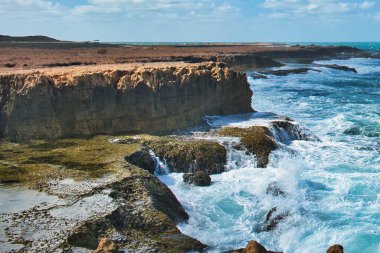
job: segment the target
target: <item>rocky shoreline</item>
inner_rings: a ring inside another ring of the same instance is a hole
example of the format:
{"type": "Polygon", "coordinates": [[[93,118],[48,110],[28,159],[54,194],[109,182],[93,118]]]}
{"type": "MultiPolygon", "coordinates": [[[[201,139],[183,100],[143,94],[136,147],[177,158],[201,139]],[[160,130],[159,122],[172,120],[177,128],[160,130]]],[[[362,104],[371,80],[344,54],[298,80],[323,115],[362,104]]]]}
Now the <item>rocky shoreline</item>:
{"type": "MultiPolygon", "coordinates": [[[[220,60],[225,62],[124,64],[31,69],[26,68],[2,71],[0,75],[0,133],[3,138],[0,144],[0,187],[5,190],[18,189],[21,195],[41,200],[0,214],[1,226],[0,247],[7,252],[201,252],[209,250],[207,245],[182,233],[176,225],[190,218],[171,190],[155,176],[161,172],[158,162],[165,161],[168,172],[187,173],[195,160],[202,175],[191,173],[183,178],[187,183],[204,186],[211,184],[208,175],[223,173],[226,169],[227,147],[214,139],[221,136],[240,140],[233,148],[256,157],[257,167],[266,168],[271,153],[288,140],[280,133],[285,132],[288,139],[319,139],[308,135],[290,118],[276,117],[266,126],[210,128],[201,139],[190,135],[164,135],[175,130],[197,125],[202,122],[205,115],[226,115],[238,113],[252,113],[251,102],[252,94],[245,74],[234,69],[250,67],[258,68],[280,66],[279,62],[268,57],[292,57],[302,59],[360,52],[351,48],[311,48],[286,51],[274,51],[257,53],[216,56],[202,56],[196,60],[220,60]]],[[[270,252],[256,242],[243,249],[234,252],[270,252]]],[[[275,212],[275,206],[268,214],[267,227],[273,229],[282,220],[270,215],[275,212]]],[[[268,194],[286,194],[274,184],[268,194]]]]}

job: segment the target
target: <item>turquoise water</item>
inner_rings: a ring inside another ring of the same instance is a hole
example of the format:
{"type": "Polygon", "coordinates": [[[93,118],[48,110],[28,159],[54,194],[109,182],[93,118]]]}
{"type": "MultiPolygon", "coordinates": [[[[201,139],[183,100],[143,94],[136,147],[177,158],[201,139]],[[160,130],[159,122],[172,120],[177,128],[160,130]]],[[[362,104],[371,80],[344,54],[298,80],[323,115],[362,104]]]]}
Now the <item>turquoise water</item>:
{"type": "MultiPolygon", "coordinates": [[[[260,113],[230,117],[214,117],[208,120],[211,125],[234,125],[267,124],[271,117],[268,112],[291,117],[322,141],[296,140],[286,144],[279,150],[272,153],[269,166],[265,169],[256,168],[254,157],[230,148],[235,139],[217,139],[229,148],[228,172],[212,176],[213,184],[207,188],[190,187],[182,183],[182,174],[172,174],[160,178],[171,188],[190,215],[189,223],[179,225],[182,232],[194,237],[211,246],[210,252],[220,252],[244,246],[248,240],[255,239],[271,249],[290,253],[325,252],[329,245],[337,243],[344,245],[346,253],[380,253],[380,59],[349,59],[324,61],[315,63],[338,64],[356,68],[358,73],[348,72],[313,66],[322,72],[309,72],[303,75],[291,75],[284,77],[268,76],[268,79],[248,79],[254,92],[253,107],[260,113]],[[277,207],[277,213],[287,214],[274,231],[260,231],[266,215],[273,207],[277,207]],[[268,185],[274,182],[286,192],[286,196],[272,196],[265,191],[268,185]],[[347,132],[347,128],[356,130],[347,132]]],[[[291,68],[305,66],[294,64],[281,68],[291,68]]]]}

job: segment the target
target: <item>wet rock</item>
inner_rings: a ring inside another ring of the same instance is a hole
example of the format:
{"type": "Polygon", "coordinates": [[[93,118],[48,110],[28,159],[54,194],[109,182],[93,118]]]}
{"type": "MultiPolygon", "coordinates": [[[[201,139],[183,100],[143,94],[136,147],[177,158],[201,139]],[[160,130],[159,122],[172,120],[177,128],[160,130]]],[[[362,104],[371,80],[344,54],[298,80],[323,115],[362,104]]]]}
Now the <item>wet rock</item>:
{"type": "Polygon", "coordinates": [[[277,70],[271,70],[261,71],[258,73],[266,75],[268,74],[278,76],[286,76],[290,74],[304,74],[310,71],[320,72],[320,71],[315,69],[309,68],[298,68],[296,69],[277,70]]]}
{"type": "Polygon", "coordinates": [[[193,174],[187,173],[183,175],[183,179],[185,183],[190,184],[192,184],[196,186],[209,186],[211,183],[211,178],[207,172],[203,171],[198,171],[193,174]]]}
{"type": "Polygon", "coordinates": [[[345,130],[344,131],[343,133],[347,135],[360,135],[361,133],[360,128],[358,127],[351,127],[345,130]]]}
{"type": "Polygon", "coordinates": [[[338,245],[334,245],[330,247],[329,248],[327,251],[327,253],[344,253],[344,249],[343,246],[336,244],[338,245]]]}
{"type": "Polygon", "coordinates": [[[188,216],[183,208],[169,188],[152,175],[138,168],[134,167],[128,169],[133,176],[125,179],[112,185],[112,191],[110,195],[118,206],[115,210],[106,215],[97,217],[87,221],[74,230],[68,241],[71,245],[95,250],[100,247],[98,243],[103,238],[120,238],[117,242],[119,248],[127,249],[132,252],[143,249],[147,252],[187,252],[192,250],[198,252],[203,250],[206,246],[200,242],[188,236],[182,234],[176,227],[176,223],[187,220],[188,216]]]}
{"type": "Polygon", "coordinates": [[[241,137],[241,142],[247,150],[255,155],[257,160],[257,166],[262,168],[266,167],[269,161],[269,156],[272,151],[278,148],[278,146],[272,134],[268,128],[263,126],[254,126],[247,128],[229,127],[225,127],[216,132],[220,135],[224,136],[241,137]]]}
{"type": "Polygon", "coordinates": [[[335,64],[320,64],[316,65],[319,66],[333,69],[345,71],[350,72],[357,73],[357,70],[354,68],[349,67],[347,66],[343,66],[335,64]]]}
{"type": "Polygon", "coordinates": [[[143,169],[148,171],[149,173],[154,174],[155,168],[155,164],[154,160],[150,154],[148,149],[141,149],[125,157],[125,160],[132,164],[137,166],[143,169]]]}
{"type": "Polygon", "coordinates": [[[101,239],[97,248],[94,252],[95,253],[116,253],[120,252],[119,249],[119,247],[112,241],[106,238],[102,238],[104,239],[101,239]]]}
{"type": "Polygon", "coordinates": [[[286,195],[285,191],[284,191],[278,186],[276,182],[272,182],[267,186],[266,193],[274,196],[276,197],[279,196],[285,197],[286,195]]]}
{"type": "Polygon", "coordinates": [[[266,75],[258,73],[252,73],[250,76],[255,79],[268,79],[268,77],[266,75]]]}
{"type": "Polygon", "coordinates": [[[263,231],[271,231],[275,229],[281,221],[283,221],[288,215],[285,213],[277,213],[277,209],[278,208],[274,207],[267,213],[265,220],[265,224],[262,230],[263,231]]]}
{"type": "Polygon", "coordinates": [[[210,174],[216,174],[224,172],[224,166],[226,163],[227,152],[225,147],[214,141],[200,140],[183,140],[174,138],[170,138],[163,138],[145,141],[143,144],[153,150],[156,155],[162,160],[165,159],[171,172],[181,172],[188,173],[191,164],[196,160],[198,167],[210,174]]]}
{"type": "Polygon", "coordinates": [[[232,253],[279,253],[281,252],[276,252],[267,250],[266,248],[256,241],[252,240],[250,241],[249,241],[245,249],[241,249],[233,251],[232,253]]]}
{"type": "Polygon", "coordinates": [[[287,144],[294,140],[303,140],[320,141],[320,139],[314,135],[310,133],[305,129],[302,128],[297,124],[289,120],[284,119],[286,120],[277,120],[270,122],[270,126],[274,133],[277,140],[283,143],[287,144]]]}

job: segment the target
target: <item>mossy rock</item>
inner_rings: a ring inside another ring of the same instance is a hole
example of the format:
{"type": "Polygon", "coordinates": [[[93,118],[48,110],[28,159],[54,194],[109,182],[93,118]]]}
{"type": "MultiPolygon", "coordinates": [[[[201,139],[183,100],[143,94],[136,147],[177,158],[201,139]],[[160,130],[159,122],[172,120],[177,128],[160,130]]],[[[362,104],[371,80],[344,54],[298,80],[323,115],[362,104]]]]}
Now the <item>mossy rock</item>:
{"type": "Polygon", "coordinates": [[[224,146],[216,142],[204,140],[184,140],[168,137],[162,138],[163,137],[144,141],[143,144],[152,149],[157,156],[161,159],[165,159],[168,164],[169,168],[172,172],[182,172],[187,173],[191,164],[192,164],[195,159],[199,168],[200,169],[205,171],[209,174],[216,174],[224,172],[224,166],[226,163],[226,156],[227,152],[224,146]]]}
{"type": "Polygon", "coordinates": [[[272,134],[267,127],[261,126],[254,126],[247,128],[229,127],[225,127],[221,129],[216,133],[223,136],[240,137],[242,145],[249,151],[255,155],[257,160],[257,166],[262,168],[266,167],[269,161],[269,156],[272,151],[279,147],[274,139],[272,134]]]}
{"type": "Polygon", "coordinates": [[[19,143],[0,142],[0,182],[17,182],[26,183],[32,185],[51,179],[55,179],[72,178],[80,180],[90,178],[95,178],[100,177],[108,173],[122,169],[125,155],[132,153],[140,148],[140,144],[133,144],[121,145],[109,142],[107,136],[98,136],[88,139],[64,139],[50,142],[46,141],[32,141],[28,143],[19,143]]]}

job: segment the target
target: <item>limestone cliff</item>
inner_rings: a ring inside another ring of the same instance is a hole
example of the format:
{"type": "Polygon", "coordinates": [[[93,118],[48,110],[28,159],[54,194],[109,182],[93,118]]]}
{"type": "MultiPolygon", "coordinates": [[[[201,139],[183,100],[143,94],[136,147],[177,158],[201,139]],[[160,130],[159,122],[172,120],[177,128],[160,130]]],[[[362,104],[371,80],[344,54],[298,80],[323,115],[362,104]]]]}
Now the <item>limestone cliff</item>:
{"type": "Polygon", "coordinates": [[[74,136],[128,132],[151,133],[166,132],[196,124],[201,122],[204,115],[221,115],[247,112],[252,111],[251,104],[252,92],[249,87],[245,74],[233,71],[222,64],[213,63],[191,64],[161,64],[135,66],[125,65],[67,68],[62,68],[21,73],[6,73],[0,74],[0,134],[8,139],[20,141],[31,139],[48,139],[69,136],[74,136]]]}

